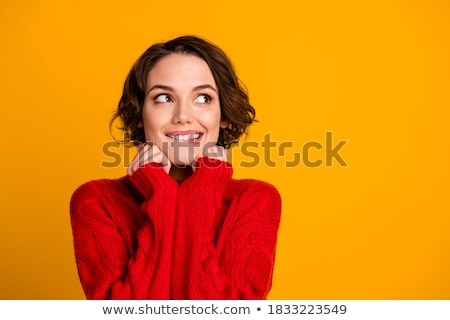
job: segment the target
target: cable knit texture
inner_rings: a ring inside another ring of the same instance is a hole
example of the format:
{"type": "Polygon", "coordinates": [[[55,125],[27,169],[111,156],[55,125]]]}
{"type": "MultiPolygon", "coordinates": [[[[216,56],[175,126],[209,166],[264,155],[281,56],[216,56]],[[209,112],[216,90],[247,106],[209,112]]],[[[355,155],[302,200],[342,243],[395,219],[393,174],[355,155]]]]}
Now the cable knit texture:
{"type": "Polygon", "coordinates": [[[261,181],[232,179],[232,169],[229,163],[207,158],[200,158],[197,170],[180,185],[157,164],[149,164],[138,170],[131,176],[113,180],[99,180],[88,182],[76,190],[72,197],[70,210],[76,261],[82,286],[88,299],[155,299],[159,300],[178,299],[265,299],[271,287],[277,235],[280,220],[281,200],[278,191],[269,184],[261,181]]]}

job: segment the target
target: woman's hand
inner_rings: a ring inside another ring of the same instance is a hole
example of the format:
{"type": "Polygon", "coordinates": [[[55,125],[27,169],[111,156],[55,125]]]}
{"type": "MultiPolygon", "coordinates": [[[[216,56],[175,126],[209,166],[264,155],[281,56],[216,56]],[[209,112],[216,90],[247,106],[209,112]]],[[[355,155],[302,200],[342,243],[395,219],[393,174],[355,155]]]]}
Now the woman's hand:
{"type": "Polygon", "coordinates": [[[221,146],[214,145],[204,150],[204,152],[196,158],[192,166],[193,172],[198,168],[197,160],[200,158],[205,157],[211,159],[216,159],[225,162],[229,161],[228,160],[229,150],[221,146]]]}
{"type": "Polygon", "coordinates": [[[169,173],[171,166],[171,164],[166,155],[160,150],[158,146],[150,144],[144,144],[146,145],[138,144],[138,152],[137,154],[130,164],[127,170],[127,174],[130,176],[140,168],[144,166],[149,163],[157,163],[161,165],[166,173],[169,173]]]}

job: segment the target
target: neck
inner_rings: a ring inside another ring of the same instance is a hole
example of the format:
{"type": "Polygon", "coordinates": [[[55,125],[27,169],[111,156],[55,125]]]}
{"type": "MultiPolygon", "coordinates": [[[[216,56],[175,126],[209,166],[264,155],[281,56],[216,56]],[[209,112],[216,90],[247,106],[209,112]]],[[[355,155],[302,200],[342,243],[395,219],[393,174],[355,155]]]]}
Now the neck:
{"type": "Polygon", "coordinates": [[[185,179],[192,175],[193,171],[191,166],[182,167],[178,167],[178,166],[172,164],[171,168],[170,169],[169,175],[173,178],[179,183],[183,182],[185,179]]]}

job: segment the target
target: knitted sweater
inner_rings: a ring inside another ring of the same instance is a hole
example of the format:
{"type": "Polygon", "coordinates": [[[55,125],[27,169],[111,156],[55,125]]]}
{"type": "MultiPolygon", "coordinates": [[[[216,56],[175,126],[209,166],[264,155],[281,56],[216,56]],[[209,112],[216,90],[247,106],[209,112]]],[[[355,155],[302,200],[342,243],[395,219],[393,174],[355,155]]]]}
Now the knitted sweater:
{"type": "Polygon", "coordinates": [[[98,180],[89,182],[78,188],[72,196],[70,208],[76,262],[82,286],[88,299],[155,299],[159,300],[176,299],[265,299],[271,287],[277,235],[280,220],[281,200],[278,191],[268,183],[254,180],[233,180],[231,164],[214,159],[200,158],[198,169],[180,185],[157,164],[151,163],[137,170],[133,175],[114,180],[98,180]]]}

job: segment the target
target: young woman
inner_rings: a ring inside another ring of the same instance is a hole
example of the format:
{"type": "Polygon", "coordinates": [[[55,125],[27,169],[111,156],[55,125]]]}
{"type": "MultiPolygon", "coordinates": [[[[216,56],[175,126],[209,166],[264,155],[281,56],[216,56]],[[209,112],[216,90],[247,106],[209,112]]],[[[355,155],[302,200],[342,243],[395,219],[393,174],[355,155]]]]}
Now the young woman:
{"type": "Polygon", "coordinates": [[[138,152],[128,169],[127,175],[116,180],[100,180],[88,182],[76,190],[71,199],[71,217],[77,266],[82,286],[88,299],[265,299],[271,287],[277,236],[281,210],[281,201],[278,191],[268,183],[254,180],[236,180],[232,178],[232,166],[227,161],[226,149],[247,131],[247,127],[253,122],[255,114],[229,60],[221,50],[209,42],[196,37],[186,36],[152,46],[137,60],[126,79],[122,97],[113,120],[120,118],[128,141],[134,141],[138,146],[138,152]]]}

